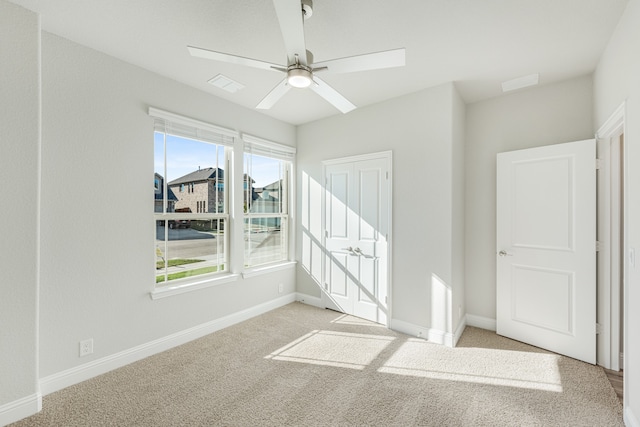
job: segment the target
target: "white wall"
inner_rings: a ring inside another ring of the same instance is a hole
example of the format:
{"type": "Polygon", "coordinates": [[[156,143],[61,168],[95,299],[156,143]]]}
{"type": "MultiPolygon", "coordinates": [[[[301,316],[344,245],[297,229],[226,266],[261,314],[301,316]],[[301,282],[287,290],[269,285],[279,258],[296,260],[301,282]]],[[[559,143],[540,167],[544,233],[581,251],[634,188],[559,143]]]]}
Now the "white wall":
{"type": "Polygon", "coordinates": [[[37,334],[38,247],[38,204],[40,132],[40,72],[39,67],[40,23],[37,15],[5,1],[0,0],[0,179],[3,184],[3,193],[0,199],[0,209],[3,226],[0,244],[0,426],[38,411],[37,334]]]}
{"type": "Polygon", "coordinates": [[[466,313],[495,322],[496,315],[496,154],[501,152],[593,138],[592,107],[592,80],[590,75],[556,84],[527,89],[497,98],[468,105],[466,119],[465,186],[465,278],[466,313]]]}
{"type": "Polygon", "coordinates": [[[636,325],[640,324],[640,311],[634,308],[640,306],[640,271],[638,261],[640,254],[640,185],[640,90],[640,19],[640,0],[630,0],[624,13],[594,73],[594,96],[595,114],[594,125],[597,130],[625,100],[626,102],[625,132],[626,164],[626,191],[628,238],[627,247],[636,250],[636,264],[628,267],[626,302],[627,325],[625,340],[625,373],[625,422],[631,426],[640,426],[640,337],[635,330],[636,325]]]}
{"type": "Polygon", "coordinates": [[[465,171],[466,105],[458,93],[454,90],[452,108],[452,218],[452,282],[453,286],[452,315],[452,332],[462,332],[459,328],[466,312],[465,301],[465,212],[465,171]]]}
{"type": "MultiPolygon", "coordinates": [[[[152,301],[148,293],[154,288],[154,229],[151,178],[153,174],[153,120],[147,115],[148,105],[290,145],[295,145],[295,127],[246,109],[50,34],[42,33],[42,91],[43,113],[42,154],[42,202],[40,340],[41,377],[45,378],[79,366],[211,321],[295,292],[294,270],[290,269],[152,301]],[[79,340],[94,339],[94,355],[78,357],[79,340]],[[284,294],[278,294],[278,283],[284,283],[284,294]]],[[[20,177],[30,177],[21,166],[20,177]]],[[[32,174],[38,169],[29,166],[32,174]]]]}
{"type": "MultiPolygon", "coordinates": [[[[458,258],[462,255],[457,244],[455,249],[452,229],[455,219],[451,209],[461,203],[460,199],[453,200],[453,165],[458,162],[462,166],[460,149],[462,128],[460,118],[455,125],[457,134],[454,138],[453,111],[459,116],[464,115],[464,108],[452,83],[440,86],[353,111],[347,115],[334,117],[303,125],[298,128],[298,207],[299,217],[297,286],[299,292],[316,297],[320,296],[322,248],[321,197],[322,161],[354,155],[393,150],[393,201],[392,318],[416,327],[413,333],[430,328],[436,323],[445,332],[452,333],[452,319],[451,300],[446,304],[431,299],[432,282],[437,279],[446,285],[449,295],[455,288],[462,289],[464,284],[453,281],[462,279],[461,268],[454,269],[452,257],[455,250],[458,258]],[[454,139],[457,145],[455,159],[453,153],[454,139]]],[[[456,175],[456,189],[460,189],[460,177],[456,175]]]]}

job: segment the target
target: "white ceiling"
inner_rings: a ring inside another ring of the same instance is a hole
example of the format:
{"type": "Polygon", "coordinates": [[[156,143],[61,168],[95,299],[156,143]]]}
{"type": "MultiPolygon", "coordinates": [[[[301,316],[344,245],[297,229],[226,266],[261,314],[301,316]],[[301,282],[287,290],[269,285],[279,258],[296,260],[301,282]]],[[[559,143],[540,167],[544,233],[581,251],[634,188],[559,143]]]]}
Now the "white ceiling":
{"type": "MultiPolygon", "coordinates": [[[[348,56],[402,47],[406,48],[406,66],[401,68],[332,75],[325,72],[323,79],[359,107],[451,81],[455,82],[465,101],[469,103],[501,95],[501,82],[533,73],[540,73],[540,85],[592,73],[626,5],[628,0],[314,0],[313,16],[305,22],[306,48],[313,52],[316,62],[348,56]]],[[[285,49],[272,1],[266,0],[10,0],[17,4],[40,13],[42,29],[252,109],[282,78],[282,73],[249,68],[191,57],[185,46],[190,45],[281,64],[286,62],[285,49]],[[220,72],[246,87],[232,95],[206,82],[220,72]]],[[[341,113],[316,94],[307,90],[291,90],[266,114],[292,124],[300,124],[341,113]]]]}

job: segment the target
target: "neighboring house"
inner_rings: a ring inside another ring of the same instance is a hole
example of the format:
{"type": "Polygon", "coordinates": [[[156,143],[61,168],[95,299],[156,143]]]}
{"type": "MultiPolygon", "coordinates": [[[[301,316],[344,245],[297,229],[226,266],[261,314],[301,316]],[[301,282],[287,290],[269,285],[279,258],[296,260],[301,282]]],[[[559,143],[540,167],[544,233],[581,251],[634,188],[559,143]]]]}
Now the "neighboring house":
{"type": "Polygon", "coordinates": [[[281,210],[281,205],[282,179],[261,188],[255,188],[254,191],[256,195],[251,208],[251,213],[279,213],[281,210]]]}
{"type": "MultiPolygon", "coordinates": [[[[154,175],[154,212],[158,213],[163,211],[163,200],[164,178],[160,174],[156,173],[154,175]]],[[[175,212],[175,204],[178,200],[178,199],[170,188],[168,188],[167,197],[167,212],[175,212]]]]}
{"type": "MultiPolygon", "coordinates": [[[[208,168],[200,169],[178,178],[168,183],[168,189],[176,195],[177,201],[175,205],[175,209],[184,209],[188,208],[194,213],[215,213],[224,211],[224,193],[225,189],[224,180],[224,169],[210,167],[208,168]]],[[[257,196],[253,188],[254,181],[245,174],[244,178],[245,184],[245,195],[248,190],[247,182],[251,182],[251,196],[248,200],[253,201],[257,196]]]]}
{"type": "MultiPolygon", "coordinates": [[[[255,196],[250,211],[252,213],[281,213],[282,209],[281,201],[282,193],[282,179],[261,188],[255,188],[255,196]]],[[[281,220],[278,216],[271,218],[253,219],[252,224],[257,224],[271,228],[280,229],[281,220]]]]}
{"type": "Polygon", "coordinates": [[[258,195],[263,198],[267,198],[270,197],[279,201],[281,197],[281,193],[283,186],[282,179],[276,181],[261,188],[256,188],[255,190],[258,195]]]}
{"type": "Polygon", "coordinates": [[[195,171],[174,180],[168,183],[168,188],[177,195],[176,209],[183,209],[188,208],[194,213],[211,213],[223,211],[224,195],[224,171],[220,168],[209,167],[195,171]]]}

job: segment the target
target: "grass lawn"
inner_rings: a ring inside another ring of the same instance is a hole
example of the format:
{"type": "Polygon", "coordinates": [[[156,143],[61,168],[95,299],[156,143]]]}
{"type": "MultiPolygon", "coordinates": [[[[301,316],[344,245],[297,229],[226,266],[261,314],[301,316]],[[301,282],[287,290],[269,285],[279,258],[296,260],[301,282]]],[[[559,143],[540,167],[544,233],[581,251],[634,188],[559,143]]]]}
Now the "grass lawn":
{"type": "MultiPolygon", "coordinates": [[[[178,266],[188,264],[200,262],[204,261],[203,260],[193,259],[171,259],[167,261],[168,265],[168,267],[178,266]]],[[[164,261],[158,261],[157,264],[157,269],[160,269],[164,267],[164,261]]]]}
{"type": "MultiPolygon", "coordinates": [[[[197,269],[189,270],[168,274],[167,279],[169,281],[177,279],[199,275],[209,273],[216,272],[219,268],[216,266],[211,266],[209,267],[205,267],[197,269]]],[[[156,283],[164,282],[166,276],[162,275],[158,275],[160,276],[156,276],[156,283]]]]}

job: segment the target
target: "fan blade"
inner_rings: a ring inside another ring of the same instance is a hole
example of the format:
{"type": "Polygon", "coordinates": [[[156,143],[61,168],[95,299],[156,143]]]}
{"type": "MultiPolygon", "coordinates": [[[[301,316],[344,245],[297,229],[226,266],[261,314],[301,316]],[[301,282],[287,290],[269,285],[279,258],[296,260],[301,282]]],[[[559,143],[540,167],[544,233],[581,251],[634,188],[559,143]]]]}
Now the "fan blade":
{"type": "Polygon", "coordinates": [[[287,79],[285,78],[275,87],[274,87],[270,93],[265,96],[262,100],[256,107],[258,109],[269,109],[283,96],[288,92],[291,86],[287,84],[287,79]]]}
{"type": "Polygon", "coordinates": [[[316,76],[314,76],[314,82],[317,84],[313,84],[309,87],[343,113],[347,113],[353,110],[357,107],[354,105],[339,93],[325,82],[316,76]]]}
{"type": "Polygon", "coordinates": [[[345,73],[404,66],[405,64],[405,49],[401,48],[392,50],[366,54],[325,61],[312,64],[311,67],[315,72],[315,68],[326,67],[328,72],[335,73],[345,73]]]}
{"type": "Polygon", "coordinates": [[[296,63],[295,57],[298,56],[299,63],[306,66],[307,62],[306,46],[304,36],[302,6],[300,0],[273,0],[274,5],[283,37],[287,54],[288,62],[287,66],[296,63]]]}
{"type": "Polygon", "coordinates": [[[263,61],[247,58],[235,55],[228,54],[191,46],[186,46],[192,56],[234,64],[242,65],[262,69],[283,71],[282,70],[286,71],[286,66],[270,63],[263,61]]]}

